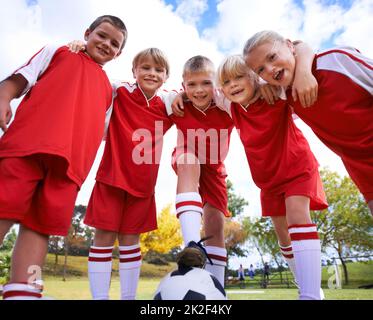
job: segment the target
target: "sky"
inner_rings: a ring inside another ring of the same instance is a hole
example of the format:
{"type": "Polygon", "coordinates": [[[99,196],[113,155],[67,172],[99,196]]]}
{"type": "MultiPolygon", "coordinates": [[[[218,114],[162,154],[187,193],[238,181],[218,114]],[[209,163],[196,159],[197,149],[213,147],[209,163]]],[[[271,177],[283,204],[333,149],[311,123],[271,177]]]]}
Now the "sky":
{"type": "MultiPolygon", "coordinates": [[[[372,39],[373,21],[373,0],[340,1],[336,0],[264,0],[258,1],[244,0],[80,0],[0,0],[0,36],[1,40],[0,61],[0,78],[4,79],[27,60],[44,45],[49,43],[64,44],[74,39],[83,39],[84,31],[96,17],[105,14],[111,14],[120,17],[125,23],[129,32],[128,41],[121,56],[104,67],[111,80],[134,80],[131,71],[131,62],[136,53],[148,47],[157,47],[164,51],[170,60],[171,76],[165,85],[166,89],[181,89],[181,73],[184,62],[194,55],[201,54],[210,58],[218,66],[224,56],[241,53],[245,41],[256,32],[265,29],[276,30],[287,38],[294,40],[300,39],[309,44],[315,51],[338,45],[348,45],[356,47],[366,56],[373,57],[373,43],[372,39]]],[[[259,190],[252,181],[245,155],[235,130],[232,136],[230,149],[226,162],[227,171],[236,193],[245,198],[250,204],[244,210],[243,216],[260,216],[259,190]]],[[[172,152],[176,139],[176,129],[171,129],[165,136],[164,146],[156,189],[156,198],[158,211],[167,204],[174,202],[176,186],[176,176],[170,166],[172,152]]],[[[297,124],[306,136],[321,166],[338,172],[343,176],[346,172],[339,158],[326,148],[301,121],[297,120],[297,124]]],[[[103,144],[99,150],[95,163],[78,196],[77,204],[87,204],[94,184],[94,179],[103,149],[103,144]]],[[[15,111],[19,101],[18,100],[11,105],[15,111]]]]}

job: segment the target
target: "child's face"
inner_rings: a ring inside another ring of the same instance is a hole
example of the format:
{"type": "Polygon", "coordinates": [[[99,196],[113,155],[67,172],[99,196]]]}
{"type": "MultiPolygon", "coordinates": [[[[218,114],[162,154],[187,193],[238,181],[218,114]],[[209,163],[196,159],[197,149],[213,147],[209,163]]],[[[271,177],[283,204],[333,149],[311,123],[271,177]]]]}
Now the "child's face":
{"type": "Polygon", "coordinates": [[[273,85],[278,85],[283,87],[287,87],[291,85],[293,81],[295,69],[295,63],[294,48],[291,42],[287,40],[286,42],[277,41],[273,42],[266,42],[253,49],[246,57],[246,64],[263,79],[273,85]]]}
{"type": "Polygon", "coordinates": [[[101,65],[103,65],[121,54],[121,46],[124,40],[124,36],[123,33],[111,24],[107,22],[103,22],[92,31],[88,30],[85,33],[85,39],[87,42],[86,46],[86,50],[89,56],[95,61],[101,65]]]}
{"type": "Polygon", "coordinates": [[[151,98],[167,79],[167,73],[166,69],[162,66],[156,63],[152,57],[148,57],[143,58],[133,70],[133,74],[138,84],[144,93],[148,97],[146,98],[151,98]]]}
{"type": "Polygon", "coordinates": [[[208,106],[211,102],[213,98],[214,92],[214,73],[210,72],[198,72],[194,73],[188,72],[184,75],[183,82],[183,87],[188,98],[196,107],[202,109],[208,106]]]}
{"type": "Polygon", "coordinates": [[[239,75],[233,78],[226,79],[222,85],[222,90],[226,98],[233,102],[246,106],[253,97],[255,93],[255,89],[254,80],[251,79],[249,75],[239,75]]]}

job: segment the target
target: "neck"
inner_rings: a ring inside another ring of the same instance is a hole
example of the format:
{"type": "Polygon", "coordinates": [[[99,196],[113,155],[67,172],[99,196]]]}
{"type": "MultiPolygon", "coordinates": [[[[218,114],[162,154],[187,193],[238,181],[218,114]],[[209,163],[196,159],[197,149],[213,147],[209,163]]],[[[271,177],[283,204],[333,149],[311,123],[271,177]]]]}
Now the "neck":
{"type": "Polygon", "coordinates": [[[192,101],[192,105],[199,110],[203,112],[205,111],[211,106],[212,100],[205,106],[199,106],[195,105],[192,101]]]}

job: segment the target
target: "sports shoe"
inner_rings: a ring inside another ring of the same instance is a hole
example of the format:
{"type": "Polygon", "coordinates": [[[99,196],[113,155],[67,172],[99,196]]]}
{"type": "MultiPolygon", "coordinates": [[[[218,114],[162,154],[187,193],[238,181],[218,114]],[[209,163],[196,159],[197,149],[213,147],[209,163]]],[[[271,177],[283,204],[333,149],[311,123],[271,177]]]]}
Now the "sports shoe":
{"type": "Polygon", "coordinates": [[[177,259],[177,263],[179,267],[192,267],[205,268],[207,258],[212,265],[214,264],[208,255],[202,243],[204,241],[212,237],[206,237],[197,242],[191,240],[186,247],[178,254],[177,259]]]}

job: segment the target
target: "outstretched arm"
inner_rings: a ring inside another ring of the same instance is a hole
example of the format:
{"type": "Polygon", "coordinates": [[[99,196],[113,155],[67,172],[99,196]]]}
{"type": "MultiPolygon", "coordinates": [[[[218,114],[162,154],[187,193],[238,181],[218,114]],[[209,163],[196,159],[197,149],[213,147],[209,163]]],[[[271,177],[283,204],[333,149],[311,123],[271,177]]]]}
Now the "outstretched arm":
{"type": "Polygon", "coordinates": [[[318,84],[316,79],[312,73],[312,66],[315,54],[312,49],[306,43],[297,41],[293,43],[295,46],[296,62],[296,66],[294,80],[292,87],[292,94],[294,101],[297,101],[298,99],[303,107],[310,107],[317,100],[318,88],[318,84]]]}
{"type": "Polygon", "coordinates": [[[14,74],[0,83],[0,127],[5,133],[7,130],[7,125],[10,121],[12,116],[12,110],[11,112],[10,102],[14,99],[20,97],[25,89],[28,83],[26,79],[20,74],[14,74]]]}

